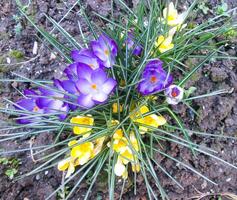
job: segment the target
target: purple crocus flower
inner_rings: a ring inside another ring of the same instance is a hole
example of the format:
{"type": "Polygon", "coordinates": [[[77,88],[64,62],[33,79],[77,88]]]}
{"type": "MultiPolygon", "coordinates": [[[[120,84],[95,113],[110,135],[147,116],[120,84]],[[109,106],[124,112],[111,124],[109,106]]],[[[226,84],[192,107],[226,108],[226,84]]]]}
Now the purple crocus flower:
{"type": "Polygon", "coordinates": [[[165,90],[166,100],[168,104],[170,104],[175,105],[182,101],[184,95],[184,91],[183,88],[180,87],[176,85],[171,85],[165,90]]]}
{"type": "Polygon", "coordinates": [[[167,73],[162,67],[162,63],[159,59],[155,59],[157,60],[150,61],[146,66],[142,74],[142,80],[138,85],[138,91],[143,95],[148,95],[162,90],[166,88],[170,85],[171,85],[173,80],[172,76],[167,74],[167,73]]]}
{"type": "Polygon", "coordinates": [[[127,37],[126,41],[125,41],[129,50],[133,50],[133,51],[132,53],[137,56],[140,56],[142,52],[142,46],[140,44],[136,44],[134,37],[134,35],[130,32],[129,31],[127,37]]]}
{"type": "Polygon", "coordinates": [[[39,88],[40,93],[41,93],[39,98],[37,99],[36,104],[37,104],[39,108],[44,110],[44,113],[50,113],[61,112],[63,113],[58,115],[60,120],[64,120],[67,116],[67,111],[68,113],[69,108],[68,104],[63,101],[63,100],[65,96],[64,94],[56,91],[54,90],[64,91],[59,80],[55,79],[54,82],[54,84],[55,88],[52,87],[52,89],[43,88],[39,88]]]}
{"type": "Polygon", "coordinates": [[[95,69],[103,67],[102,63],[94,54],[91,50],[87,49],[81,49],[83,50],[78,51],[80,50],[74,50],[71,52],[71,56],[74,61],[74,62],[78,63],[82,63],[88,65],[93,69],[95,69]]]}
{"type": "Polygon", "coordinates": [[[33,96],[35,96],[39,95],[33,90],[24,90],[24,94],[26,97],[27,98],[23,98],[17,102],[16,103],[14,106],[17,110],[28,111],[29,111],[29,113],[25,113],[20,115],[20,117],[17,121],[17,123],[22,124],[28,124],[34,122],[38,119],[40,119],[40,117],[33,117],[33,116],[29,118],[24,118],[24,117],[32,115],[31,113],[33,112],[36,113],[43,113],[43,110],[39,108],[37,104],[36,103],[37,98],[33,96]]]}
{"type": "Polygon", "coordinates": [[[103,70],[99,68],[95,70],[93,70],[89,67],[85,65],[83,65],[78,68],[78,76],[79,80],[75,83],[80,92],[80,96],[78,98],[78,104],[83,108],[90,108],[94,106],[95,104],[99,104],[105,102],[108,98],[109,95],[113,90],[117,83],[116,82],[113,78],[108,78],[106,74],[103,70]]]}
{"type": "Polygon", "coordinates": [[[112,67],[115,63],[115,59],[117,55],[117,52],[118,48],[116,42],[107,36],[108,35],[103,34],[99,36],[98,40],[94,41],[91,42],[91,47],[93,52],[101,61],[104,67],[108,68],[112,67]]]}

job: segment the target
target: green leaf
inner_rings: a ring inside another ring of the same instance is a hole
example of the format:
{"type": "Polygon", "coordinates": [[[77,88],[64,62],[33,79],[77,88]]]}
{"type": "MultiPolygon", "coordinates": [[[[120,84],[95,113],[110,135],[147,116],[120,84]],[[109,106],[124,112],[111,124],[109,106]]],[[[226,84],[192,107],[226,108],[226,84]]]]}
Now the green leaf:
{"type": "Polygon", "coordinates": [[[197,88],[192,86],[189,88],[187,88],[189,89],[184,91],[185,95],[186,98],[187,96],[187,98],[196,91],[197,88]]]}
{"type": "Polygon", "coordinates": [[[17,172],[18,172],[18,170],[14,168],[12,168],[7,170],[6,169],[5,175],[7,175],[9,179],[11,179],[12,180],[17,172]]]}
{"type": "Polygon", "coordinates": [[[0,158],[0,164],[7,165],[9,161],[8,160],[7,158],[0,158]]]}

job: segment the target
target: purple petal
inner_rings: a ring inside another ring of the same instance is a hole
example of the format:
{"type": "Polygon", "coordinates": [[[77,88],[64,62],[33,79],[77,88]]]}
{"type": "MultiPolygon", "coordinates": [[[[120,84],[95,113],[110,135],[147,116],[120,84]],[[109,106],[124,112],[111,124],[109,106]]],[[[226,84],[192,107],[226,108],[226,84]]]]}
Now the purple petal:
{"type": "Polygon", "coordinates": [[[109,94],[111,91],[112,93],[112,91],[117,84],[117,82],[112,78],[108,78],[108,79],[103,85],[103,92],[107,94],[109,94]]]}
{"type": "Polygon", "coordinates": [[[40,87],[38,88],[42,95],[43,96],[53,96],[55,93],[53,90],[42,87],[40,87]]]}
{"type": "Polygon", "coordinates": [[[137,56],[140,56],[142,52],[142,48],[139,46],[138,46],[133,50],[133,54],[137,56]]]}
{"type": "Polygon", "coordinates": [[[32,111],[36,105],[35,102],[35,100],[33,99],[21,99],[20,101],[16,102],[16,105],[14,105],[15,108],[20,110],[24,110],[24,109],[28,111],[32,111]]]}
{"type": "Polygon", "coordinates": [[[65,91],[64,90],[62,86],[61,81],[58,79],[53,79],[54,86],[57,87],[54,89],[57,89],[61,91],[65,91]]]}
{"type": "Polygon", "coordinates": [[[102,92],[98,93],[97,92],[94,96],[93,94],[93,100],[99,103],[101,103],[107,100],[108,99],[108,95],[102,92]]]}
{"type": "Polygon", "coordinates": [[[78,50],[72,50],[71,52],[71,56],[74,61],[78,61],[78,57],[80,56],[80,51],[78,50]]]}
{"type": "Polygon", "coordinates": [[[94,55],[92,51],[88,49],[83,49],[80,51],[80,55],[86,56],[89,57],[94,57],[94,55]]]}
{"type": "Polygon", "coordinates": [[[78,74],[78,78],[87,79],[89,82],[91,79],[91,75],[93,71],[88,65],[82,63],[78,63],[77,74],[78,74]]]}
{"type": "Polygon", "coordinates": [[[101,45],[97,42],[96,41],[92,41],[91,44],[91,46],[95,55],[100,59],[103,61],[106,61],[108,59],[108,55],[105,54],[105,50],[109,50],[107,49],[102,49],[101,45]]]}
{"type": "Polygon", "coordinates": [[[17,123],[20,124],[27,124],[31,123],[32,120],[26,119],[17,119],[17,123]]]}
{"type": "Polygon", "coordinates": [[[94,83],[100,86],[101,85],[106,81],[107,77],[106,72],[105,74],[104,70],[100,69],[95,70],[92,74],[91,77],[92,84],[93,83],[94,83]]]}
{"type": "Polygon", "coordinates": [[[61,84],[64,90],[68,92],[73,94],[78,93],[78,91],[76,87],[75,82],[74,82],[70,80],[65,80],[61,81],[61,84]]]}
{"type": "Polygon", "coordinates": [[[115,57],[117,54],[118,48],[117,44],[113,39],[111,43],[112,43],[112,53],[115,57]]]}
{"type": "Polygon", "coordinates": [[[25,89],[24,91],[24,95],[27,96],[37,96],[38,95],[34,90],[30,89],[25,89]]]}
{"type": "Polygon", "coordinates": [[[76,83],[76,85],[78,89],[82,94],[86,95],[90,93],[92,89],[91,87],[91,83],[89,82],[85,79],[79,79],[76,83]]]}
{"type": "Polygon", "coordinates": [[[81,94],[78,98],[78,104],[83,108],[90,108],[94,106],[95,104],[96,103],[92,100],[92,96],[90,94],[86,95],[81,94]]]}
{"type": "Polygon", "coordinates": [[[51,100],[47,107],[45,109],[45,113],[51,113],[55,112],[60,111],[64,104],[64,102],[60,100],[51,100]]]}
{"type": "Polygon", "coordinates": [[[73,79],[73,80],[77,78],[77,73],[78,63],[73,63],[69,65],[64,71],[64,72],[67,76],[69,79],[73,79]]]}
{"type": "Polygon", "coordinates": [[[41,97],[36,100],[36,105],[41,109],[42,109],[48,106],[52,99],[50,99],[46,97],[44,98],[45,97],[41,97]]]}

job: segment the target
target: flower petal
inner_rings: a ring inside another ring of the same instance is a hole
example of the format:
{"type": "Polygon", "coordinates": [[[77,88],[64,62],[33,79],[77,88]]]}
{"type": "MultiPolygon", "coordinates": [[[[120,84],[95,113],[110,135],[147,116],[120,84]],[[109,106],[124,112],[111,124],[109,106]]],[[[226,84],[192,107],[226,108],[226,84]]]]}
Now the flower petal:
{"type": "Polygon", "coordinates": [[[24,91],[24,95],[28,97],[29,95],[30,97],[31,99],[32,97],[33,96],[37,96],[38,95],[34,90],[30,89],[25,89],[24,91]]]}
{"type": "Polygon", "coordinates": [[[114,89],[117,84],[117,82],[112,78],[108,78],[108,79],[103,85],[103,92],[107,94],[111,93],[113,89],[114,89]]]}
{"type": "Polygon", "coordinates": [[[36,104],[39,108],[43,109],[42,108],[49,106],[48,105],[51,101],[52,100],[46,97],[42,97],[41,99],[41,97],[36,100],[36,104]]]}
{"type": "Polygon", "coordinates": [[[20,101],[16,102],[16,105],[14,105],[16,109],[23,110],[32,111],[35,105],[35,100],[33,99],[21,99],[20,101]]]}
{"type": "Polygon", "coordinates": [[[67,170],[68,166],[69,168],[70,158],[66,158],[68,159],[65,159],[59,162],[58,165],[58,169],[59,171],[63,171],[67,170]]]}
{"type": "Polygon", "coordinates": [[[78,93],[78,91],[74,82],[70,80],[65,80],[61,81],[61,84],[64,90],[68,92],[73,94],[78,93]]]}
{"type": "Polygon", "coordinates": [[[95,95],[93,95],[93,100],[99,103],[101,103],[107,100],[108,96],[108,95],[103,92],[98,92],[100,93],[95,93],[95,95]]]}
{"type": "Polygon", "coordinates": [[[84,79],[79,79],[76,83],[76,85],[78,89],[82,94],[86,95],[90,93],[92,89],[91,84],[88,80],[84,79]]]}
{"type": "Polygon", "coordinates": [[[114,172],[116,176],[122,176],[126,170],[125,164],[124,166],[121,162],[117,162],[114,167],[114,172]]]}
{"type": "Polygon", "coordinates": [[[90,94],[86,95],[81,94],[78,98],[78,104],[83,108],[90,108],[94,106],[95,104],[96,103],[92,100],[92,96],[90,94]]]}
{"type": "Polygon", "coordinates": [[[66,178],[70,177],[72,173],[73,174],[75,170],[75,168],[72,162],[70,162],[69,165],[67,173],[65,177],[66,178]]]}
{"type": "Polygon", "coordinates": [[[69,65],[64,71],[64,72],[67,76],[69,79],[73,79],[73,80],[77,79],[77,71],[78,63],[73,63],[69,65]]]}
{"type": "Polygon", "coordinates": [[[89,82],[91,79],[91,75],[93,71],[93,69],[89,66],[83,63],[78,63],[77,72],[78,78],[81,79],[79,78],[87,79],[89,82]]]}
{"type": "Polygon", "coordinates": [[[100,59],[103,61],[105,61],[109,58],[108,57],[105,53],[105,51],[101,48],[101,44],[99,42],[93,41],[91,42],[91,46],[95,55],[100,59]]]}
{"type": "Polygon", "coordinates": [[[105,70],[99,69],[96,70],[95,69],[91,76],[91,81],[96,84],[100,86],[101,85],[106,81],[107,77],[106,73],[103,71],[105,70]]]}

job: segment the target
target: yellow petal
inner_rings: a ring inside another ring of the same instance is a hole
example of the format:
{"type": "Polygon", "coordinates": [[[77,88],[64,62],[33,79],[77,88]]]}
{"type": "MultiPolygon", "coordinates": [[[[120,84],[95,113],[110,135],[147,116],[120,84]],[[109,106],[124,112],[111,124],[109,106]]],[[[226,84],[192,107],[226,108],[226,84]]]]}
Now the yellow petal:
{"type": "Polygon", "coordinates": [[[119,107],[118,106],[118,104],[117,103],[113,103],[112,105],[112,109],[113,113],[118,113],[118,109],[118,107],[120,112],[122,112],[122,107],[123,109],[122,105],[119,105],[119,107]]]}
{"type": "Polygon", "coordinates": [[[143,105],[140,109],[140,113],[143,114],[147,113],[148,111],[149,113],[149,108],[147,106],[143,105]]]}
{"type": "Polygon", "coordinates": [[[72,148],[71,152],[71,156],[75,158],[80,158],[80,155],[81,157],[84,153],[88,152],[92,152],[94,147],[93,143],[91,142],[87,142],[85,143],[84,143],[72,148]]]}
{"type": "Polygon", "coordinates": [[[171,44],[167,46],[163,46],[159,47],[159,51],[162,53],[163,53],[169,50],[174,48],[174,44],[171,44]]]}
{"type": "Polygon", "coordinates": [[[158,125],[158,126],[162,126],[162,125],[166,124],[167,121],[166,120],[163,116],[157,116],[157,120],[156,118],[158,125]]]}
{"type": "Polygon", "coordinates": [[[139,172],[140,170],[140,165],[138,164],[132,164],[132,171],[135,172],[139,172]]]}
{"type": "Polygon", "coordinates": [[[92,155],[92,152],[87,152],[83,154],[78,158],[78,161],[81,166],[82,165],[88,162],[90,159],[92,155]]]}
{"type": "Polygon", "coordinates": [[[119,130],[116,130],[113,136],[113,139],[121,139],[123,137],[123,133],[122,129],[117,129],[119,130]]]}
{"type": "Polygon", "coordinates": [[[69,168],[70,158],[66,158],[68,159],[65,159],[59,162],[58,165],[58,169],[59,171],[63,171],[67,170],[68,166],[69,168]]]}
{"type": "Polygon", "coordinates": [[[162,44],[163,46],[167,46],[168,47],[172,42],[172,38],[173,40],[172,36],[168,36],[163,42],[162,44]]]}
{"type": "Polygon", "coordinates": [[[121,162],[117,162],[114,167],[114,172],[116,176],[121,176],[125,173],[126,169],[125,164],[124,166],[121,162]]]}
{"type": "Polygon", "coordinates": [[[73,140],[69,142],[68,145],[69,147],[74,145],[78,143],[78,141],[77,140],[73,140]]]}
{"type": "MultiPolygon", "coordinates": [[[[74,124],[82,125],[86,125],[91,126],[94,124],[94,118],[89,115],[87,116],[78,116],[71,118],[70,122],[74,124]]],[[[93,128],[78,126],[74,126],[73,128],[73,132],[76,134],[83,134],[88,132],[93,128]]]]}
{"type": "Polygon", "coordinates": [[[131,161],[133,161],[135,157],[132,152],[130,148],[128,147],[124,150],[126,151],[124,151],[119,155],[121,155],[121,159],[123,164],[127,164],[131,161]]]}
{"type": "Polygon", "coordinates": [[[94,148],[92,157],[95,157],[101,150],[102,149],[105,138],[106,137],[100,137],[102,138],[98,138],[95,143],[96,143],[95,146],[95,148],[94,148]]]}
{"type": "Polygon", "coordinates": [[[178,28],[178,26],[176,26],[172,28],[169,30],[169,36],[173,37],[176,32],[178,28]]]}
{"type": "Polygon", "coordinates": [[[142,115],[148,112],[149,112],[149,108],[147,106],[143,105],[144,106],[140,107],[140,109],[136,112],[130,115],[130,117],[133,121],[137,122],[136,121],[139,119],[144,117],[142,115]]]}
{"type": "Polygon", "coordinates": [[[75,168],[72,162],[71,164],[70,162],[67,173],[65,177],[66,178],[70,177],[72,173],[73,174],[75,170],[75,168]]]}
{"type": "Polygon", "coordinates": [[[161,45],[165,39],[166,38],[162,35],[160,35],[157,40],[156,45],[157,46],[161,45]]]}
{"type": "Polygon", "coordinates": [[[122,139],[115,139],[113,142],[113,150],[119,153],[120,152],[125,151],[123,150],[127,147],[128,143],[127,139],[124,137],[120,138],[122,139]]]}
{"type": "Polygon", "coordinates": [[[137,151],[139,150],[139,147],[138,142],[133,131],[132,133],[131,131],[130,136],[130,140],[134,149],[137,151]]]}
{"type": "Polygon", "coordinates": [[[164,21],[167,21],[168,25],[172,26],[177,24],[173,21],[176,21],[178,17],[178,12],[175,8],[173,2],[171,2],[168,7],[169,8],[165,8],[163,11],[163,15],[164,21]]]}
{"type": "Polygon", "coordinates": [[[123,180],[124,179],[127,179],[128,175],[128,172],[126,168],[122,175],[123,180]]]}

